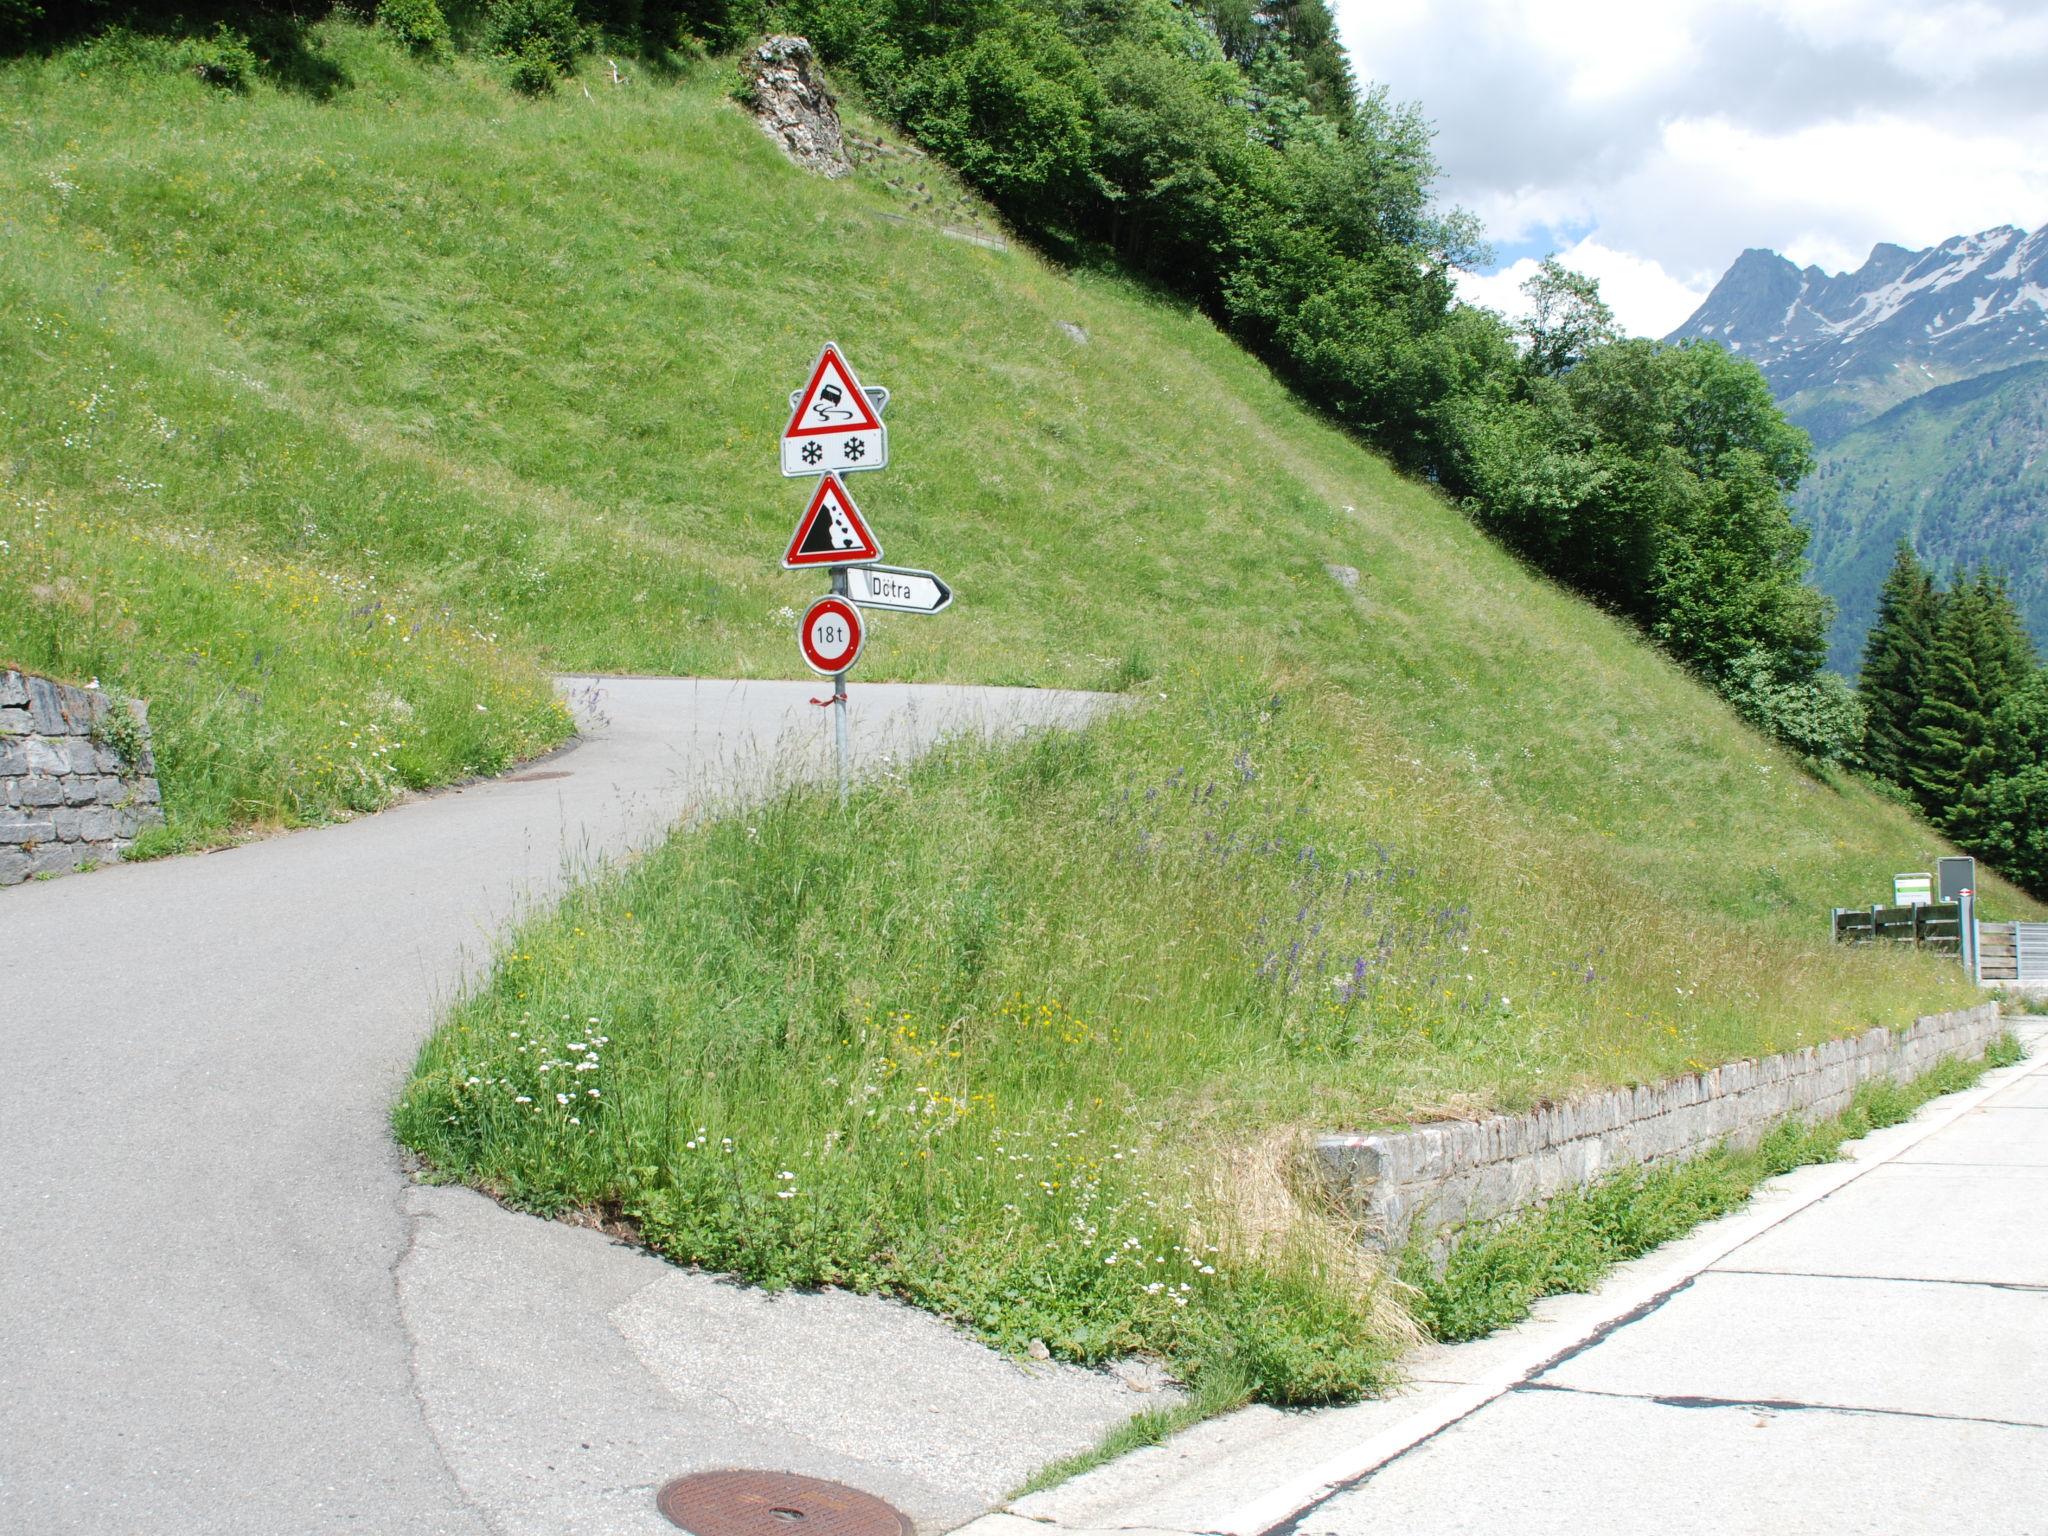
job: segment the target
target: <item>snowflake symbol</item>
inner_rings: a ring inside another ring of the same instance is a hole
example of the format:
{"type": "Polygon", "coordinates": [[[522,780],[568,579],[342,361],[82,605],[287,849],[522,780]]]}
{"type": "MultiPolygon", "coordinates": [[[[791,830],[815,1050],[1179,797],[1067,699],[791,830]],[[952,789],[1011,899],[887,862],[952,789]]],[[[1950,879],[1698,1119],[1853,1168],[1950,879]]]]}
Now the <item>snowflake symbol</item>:
{"type": "Polygon", "coordinates": [[[843,452],[846,459],[850,461],[856,461],[863,457],[866,451],[864,443],[858,438],[852,438],[843,445],[843,452]]]}
{"type": "Polygon", "coordinates": [[[815,465],[821,461],[823,454],[822,448],[815,442],[807,442],[801,450],[801,457],[806,464],[815,465]]]}

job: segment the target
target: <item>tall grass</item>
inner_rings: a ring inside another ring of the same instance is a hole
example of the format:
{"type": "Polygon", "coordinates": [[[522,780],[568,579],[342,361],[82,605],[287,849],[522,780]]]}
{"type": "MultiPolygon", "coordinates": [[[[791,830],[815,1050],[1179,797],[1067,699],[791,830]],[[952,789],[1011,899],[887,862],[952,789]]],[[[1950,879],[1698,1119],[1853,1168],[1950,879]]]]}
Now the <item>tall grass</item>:
{"type": "Polygon", "coordinates": [[[1839,1030],[1878,969],[1905,1008],[1951,998],[1945,976],[1913,957],[1813,948],[1742,920],[1532,889],[1542,860],[1513,846],[1464,786],[1432,783],[1411,799],[1330,791],[1372,727],[1334,689],[1255,689],[1217,683],[1095,727],[996,752],[964,744],[859,794],[846,813],[805,791],[690,832],[522,932],[487,987],[463,1004],[427,1049],[398,1112],[399,1133],[438,1168],[540,1211],[585,1206],[621,1214],[669,1256],[771,1284],[834,1284],[903,1294],[1015,1349],[1034,1339],[1075,1361],[1149,1352],[1212,1394],[1318,1402],[1370,1390],[1404,1339],[1400,1302],[1296,1177],[1299,1130],[1530,1099],[1568,1084],[1650,1079],[1773,1041],[1786,1046],[1839,1030]]]}

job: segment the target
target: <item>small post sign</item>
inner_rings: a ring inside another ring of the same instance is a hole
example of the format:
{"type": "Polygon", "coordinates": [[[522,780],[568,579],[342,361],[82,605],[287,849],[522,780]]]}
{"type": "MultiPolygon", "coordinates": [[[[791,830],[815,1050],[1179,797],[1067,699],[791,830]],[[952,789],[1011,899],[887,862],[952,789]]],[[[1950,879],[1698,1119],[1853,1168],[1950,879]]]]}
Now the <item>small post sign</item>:
{"type": "Polygon", "coordinates": [[[886,387],[863,385],[836,342],[826,342],[805,385],[789,396],[790,414],[780,442],[780,471],[785,478],[819,477],[783,555],[782,566],[789,569],[824,568],[830,572],[832,591],[809,605],[798,625],[799,650],[808,668],[833,680],[833,695],[813,702],[833,707],[840,803],[848,796],[847,674],[860,656],[867,635],[863,607],[931,615],[952,603],[952,589],[933,572],[878,565],[883,548],[841,478],[855,471],[881,469],[888,464],[888,432],[881,419],[891,395],[886,387]]]}
{"type": "Polygon", "coordinates": [[[1894,878],[1894,906],[1916,906],[1932,904],[1934,877],[1928,872],[1896,874],[1894,878]]]}

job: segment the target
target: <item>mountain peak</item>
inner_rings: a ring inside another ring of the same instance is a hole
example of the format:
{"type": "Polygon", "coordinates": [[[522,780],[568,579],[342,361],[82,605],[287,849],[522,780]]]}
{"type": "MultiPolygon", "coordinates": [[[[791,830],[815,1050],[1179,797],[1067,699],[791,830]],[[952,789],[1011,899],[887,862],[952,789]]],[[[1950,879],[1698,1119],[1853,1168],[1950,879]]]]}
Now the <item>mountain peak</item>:
{"type": "Polygon", "coordinates": [[[1855,272],[1829,274],[1815,266],[1801,270],[1777,252],[1754,247],[1741,253],[1692,317],[1667,339],[1708,338],[1759,363],[1788,412],[1824,441],[1930,387],[2048,354],[2048,224],[2030,234],[2014,225],[2002,225],[1917,250],[1881,241],[1855,272]]]}

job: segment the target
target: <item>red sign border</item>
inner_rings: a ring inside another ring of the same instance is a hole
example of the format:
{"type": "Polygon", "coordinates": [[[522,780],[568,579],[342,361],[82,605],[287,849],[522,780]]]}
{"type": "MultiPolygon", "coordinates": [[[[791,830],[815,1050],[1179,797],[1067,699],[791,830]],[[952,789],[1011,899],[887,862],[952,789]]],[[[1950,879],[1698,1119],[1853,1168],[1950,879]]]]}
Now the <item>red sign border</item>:
{"type": "Polygon", "coordinates": [[[881,559],[881,546],[837,472],[827,472],[820,477],[818,485],[792,536],[782,562],[785,569],[801,569],[828,566],[870,564],[881,559]],[[823,507],[828,487],[834,487],[857,534],[863,539],[868,552],[836,551],[808,555],[801,553],[801,545],[823,507]]]}
{"type": "Polygon", "coordinates": [[[807,665],[820,675],[830,677],[849,671],[857,661],[864,647],[865,623],[858,607],[848,598],[835,594],[827,594],[814,601],[805,611],[798,624],[799,649],[807,665]],[[851,648],[841,664],[835,667],[824,665],[813,649],[810,632],[814,617],[828,611],[841,613],[847,620],[853,637],[851,648]]]}
{"type": "Polygon", "coordinates": [[[806,386],[782,435],[784,439],[867,431],[883,430],[883,425],[853,370],[836,342],[829,342],[823,347],[806,386]],[[812,427],[801,425],[817,391],[824,381],[828,365],[833,365],[849,387],[866,420],[812,427]]]}

